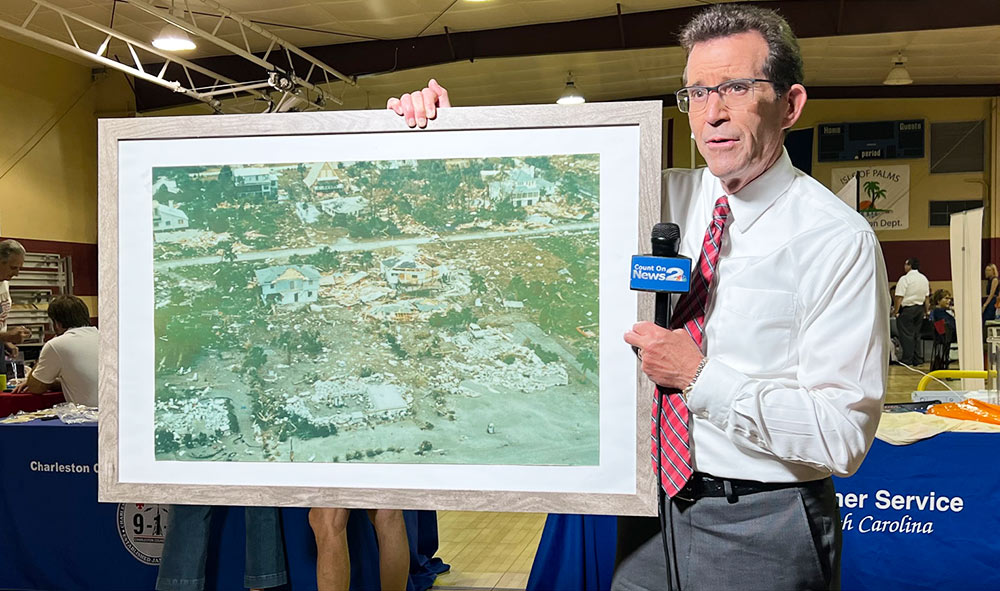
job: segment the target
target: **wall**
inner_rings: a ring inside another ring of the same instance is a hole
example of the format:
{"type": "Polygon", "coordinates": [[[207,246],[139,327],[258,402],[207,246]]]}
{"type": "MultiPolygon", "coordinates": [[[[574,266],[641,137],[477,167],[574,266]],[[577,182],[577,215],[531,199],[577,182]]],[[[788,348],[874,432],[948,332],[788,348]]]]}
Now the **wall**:
{"type": "Polygon", "coordinates": [[[91,66],[67,60],[0,37],[0,118],[3,132],[0,136],[0,237],[19,239],[31,252],[53,252],[73,256],[75,292],[87,302],[93,316],[97,315],[97,136],[96,121],[98,116],[125,116],[134,112],[134,102],[121,74],[113,73],[92,77],[91,66]]]}
{"type": "MultiPolygon", "coordinates": [[[[910,119],[925,119],[925,158],[867,161],[871,164],[904,164],[910,166],[910,217],[908,230],[878,231],[890,278],[895,282],[902,273],[903,261],[910,256],[921,259],[923,271],[932,282],[932,289],[951,288],[949,244],[949,227],[929,227],[929,201],[934,200],[957,200],[986,198],[983,259],[1000,261],[1000,209],[997,204],[995,174],[990,170],[1000,168],[1000,156],[997,152],[998,130],[995,100],[990,98],[930,99],[835,99],[809,100],[795,129],[813,128],[821,123],[910,119]],[[938,122],[986,120],[986,170],[981,173],[930,174],[930,124],[938,122]]],[[[675,167],[685,168],[690,166],[690,130],[686,115],[671,107],[664,109],[664,118],[673,118],[673,154],[675,167]]],[[[832,169],[849,166],[849,162],[817,163],[814,138],[812,176],[829,187],[832,181],[832,169]]],[[[705,166],[701,155],[696,155],[697,166],[705,166]]]]}
{"type": "MultiPolygon", "coordinates": [[[[920,258],[922,272],[940,287],[950,286],[949,227],[929,227],[929,202],[933,200],[955,200],[978,199],[984,196],[983,182],[989,181],[989,170],[977,173],[930,174],[930,124],[940,122],[985,120],[987,132],[990,128],[991,100],[987,98],[953,98],[949,99],[920,99],[814,100],[809,102],[796,127],[814,127],[821,123],[915,119],[925,119],[925,156],[921,159],[905,159],[866,161],[865,164],[909,165],[910,169],[909,227],[905,230],[879,231],[877,235],[882,245],[890,278],[895,279],[902,274],[903,263],[908,256],[920,258]]],[[[832,181],[832,169],[849,166],[849,162],[816,162],[814,149],[813,177],[829,187],[832,181]]],[[[985,230],[984,238],[991,235],[985,230]]]]}
{"type": "MultiPolygon", "coordinates": [[[[3,129],[0,145],[0,236],[21,239],[30,249],[73,255],[77,293],[85,297],[96,315],[96,239],[97,194],[96,185],[96,118],[132,116],[135,102],[122,74],[112,71],[93,80],[89,64],[74,62],[0,37],[0,114],[3,129]]],[[[899,274],[905,257],[918,256],[935,288],[950,285],[948,229],[928,227],[928,202],[933,199],[974,199],[983,196],[986,182],[993,194],[987,203],[996,204],[996,174],[988,171],[1000,167],[1000,156],[994,148],[988,156],[987,173],[929,175],[929,143],[925,158],[878,162],[911,165],[910,226],[908,230],[879,232],[891,278],[899,274]]],[[[810,100],[796,128],[806,128],[827,122],[922,118],[930,122],[987,119],[988,145],[996,146],[998,131],[993,100],[986,98],[930,99],[810,100]]],[[[664,166],[669,151],[675,167],[689,167],[691,162],[690,133],[686,116],[673,107],[664,109],[664,139],[671,138],[672,146],[663,146],[664,166]]],[[[1000,259],[1000,208],[987,206],[984,258],[1000,259]]],[[[846,163],[819,163],[814,161],[813,175],[824,184],[830,184],[831,169],[846,163]]],[[[205,105],[192,105],[149,115],[208,113],[205,105]]],[[[705,165],[699,155],[696,164],[705,165]]]]}

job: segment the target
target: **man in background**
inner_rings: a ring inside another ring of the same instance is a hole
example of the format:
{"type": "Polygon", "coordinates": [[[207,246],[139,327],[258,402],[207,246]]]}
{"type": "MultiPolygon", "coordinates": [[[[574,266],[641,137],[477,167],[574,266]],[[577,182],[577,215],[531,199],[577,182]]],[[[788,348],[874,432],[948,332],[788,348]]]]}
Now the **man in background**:
{"type": "Polygon", "coordinates": [[[54,298],[49,304],[48,315],[52,321],[57,335],[43,346],[36,364],[23,383],[16,388],[15,392],[41,393],[61,389],[67,401],[91,407],[98,406],[98,359],[99,337],[97,328],[90,326],[90,315],[88,307],[80,298],[70,295],[62,295],[54,298]]]}
{"type": "Polygon", "coordinates": [[[17,276],[24,262],[25,248],[17,241],[8,239],[0,242],[0,340],[3,344],[4,352],[15,358],[17,354],[17,345],[30,335],[30,331],[23,327],[14,327],[8,331],[7,320],[11,306],[11,298],[9,292],[9,280],[17,276]]]}
{"type": "Polygon", "coordinates": [[[897,283],[895,290],[893,315],[896,319],[897,328],[902,348],[902,363],[908,365],[919,365],[924,362],[920,336],[920,331],[923,320],[929,312],[929,281],[920,271],[920,261],[915,258],[909,258],[904,265],[904,274],[897,283]]]}

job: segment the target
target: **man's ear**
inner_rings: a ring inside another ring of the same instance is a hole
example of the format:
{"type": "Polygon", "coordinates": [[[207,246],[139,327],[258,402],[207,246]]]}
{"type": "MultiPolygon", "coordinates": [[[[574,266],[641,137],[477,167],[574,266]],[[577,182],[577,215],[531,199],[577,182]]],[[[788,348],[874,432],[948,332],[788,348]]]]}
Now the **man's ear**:
{"type": "Polygon", "coordinates": [[[782,123],[782,129],[790,129],[797,121],[800,117],[807,99],[806,89],[800,84],[793,84],[784,94],[782,99],[786,107],[786,111],[782,123]]]}

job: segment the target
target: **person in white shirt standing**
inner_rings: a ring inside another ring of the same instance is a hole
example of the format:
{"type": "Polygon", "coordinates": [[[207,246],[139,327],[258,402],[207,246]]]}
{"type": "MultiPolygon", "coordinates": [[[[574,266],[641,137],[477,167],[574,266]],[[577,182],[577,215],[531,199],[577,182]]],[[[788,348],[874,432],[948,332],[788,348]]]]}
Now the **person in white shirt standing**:
{"type": "Polygon", "coordinates": [[[8,330],[7,321],[12,304],[9,289],[9,280],[17,276],[24,262],[26,252],[23,246],[17,241],[9,239],[0,241],[0,340],[3,344],[3,349],[0,353],[6,353],[13,357],[17,355],[17,345],[30,336],[30,332],[24,327],[19,326],[8,330]]]}
{"type": "Polygon", "coordinates": [[[15,392],[41,393],[61,388],[66,400],[95,408],[98,404],[98,359],[99,337],[98,329],[90,325],[90,314],[86,303],[76,296],[62,295],[54,297],[48,308],[48,315],[52,321],[57,335],[43,346],[36,364],[23,384],[19,385],[15,392]]]}
{"type": "Polygon", "coordinates": [[[848,476],[858,469],[874,438],[884,399],[889,347],[887,281],[880,246],[869,224],[820,183],[793,167],[782,145],[786,134],[799,118],[806,101],[800,50],[788,23],[774,11],[746,5],[717,4],[697,14],[679,35],[687,56],[683,88],[676,93],[680,110],[686,113],[707,169],[667,171],[664,175],[664,219],[678,222],[685,231],[680,252],[698,262],[694,275],[703,285],[701,302],[685,302],[695,291],[680,298],[669,330],[644,321],[634,326],[624,340],[640,350],[643,373],[667,391],[654,422],[654,462],[664,494],[661,510],[667,522],[669,567],[665,567],[662,541],[656,536],[620,562],[612,589],[839,589],[841,540],[839,511],[831,475],[848,476]]]}
{"type": "MultiPolygon", "coordinates": [[[[686,114],[707,169],[665,171],[663,181],[663,220],[679,223],[684,233],[680,253],[696,261],[691,292],[678,299],[671,330],[648,322],[637,323],[624,338],[639,351],[643,372],[665,391],[653,422],[653,468],[661,485],[667,548],[656,535],[623,558],[614,576],[613,590],[838,589],[840,582],[841,524],[831,474],[846,476],[856,472],[872,443],[882,408],[887,374],[889,338],[887,278],[880,247],[869,223],[822,185],[793,167],[783,145],[785,135],[798,119],[806,102],[801,53],[788,23],[773,10],[723,2],[699,12],[680,35],[688,57],[677,105],[686,114]],[[682,446],[667,453],[667,443],[682,446]]],[[[447,91],[432,79],[427,88],[389,100],[387,106],[413,127],[422,127],[450,102],[447,91]]]]}
{"type": "Polygon", "coordinates": [[[920,263],[917,258],[910,258],[904,262],[904,274],[898,281],[895,289],[893,314],[896,319],[898,332],[902,348],[901,363],[908,365],[919,365],[924,362],[920,336],[920,331],[923,320],[929,312],[929,302],[930,288],[928,279],[919,271],[920,263]]]}

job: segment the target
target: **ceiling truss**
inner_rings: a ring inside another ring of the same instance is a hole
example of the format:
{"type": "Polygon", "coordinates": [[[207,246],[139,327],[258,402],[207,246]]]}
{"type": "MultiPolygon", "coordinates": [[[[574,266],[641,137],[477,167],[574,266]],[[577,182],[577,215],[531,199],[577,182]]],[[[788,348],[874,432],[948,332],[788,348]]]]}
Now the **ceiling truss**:
{"type": "MultiPolygon", "coordinates": [[[[356,86],[356,80],[341,73],[299,48],[213,0],[196,0],[218,13],[216,17],[201,16],[204,21],[215,17],[214,28],[210,31],[199,26],[187,0],[183,0],[188,20],[143,0],[129,0],[128,4],[226,50],[263,70],[257,80],[239,81],[88,19],[44,0],[31,0],[34,4],[28,16],[18,24],[0,18],[0,27],[37,42],[116,70],[210,106],[217,112],[223,112],[223,104],[219,97],[249,95],[268,112],[278,112],[296,109],[324,109],[328,101],[343,104],[338,97],[331,96],[317,85],[338,82],[356,86]],[[65,37],[59,38],[33,29],[32,24],[38,15],[47,11],[57,14],[65,30],[65,37]],[[237,24],[245,47],[237,46],[215,35],[227,20],[237,24]],[[97,48],[84,47],[76,38],[83,29],[100,32],[104,39],[97,48]],[[250,49],[247,31],[265,38],[271,44],[262,57],[254,54],[250,49]],[[113,41],[124,43],[131,63],[108,57],[109,47],[113,41]],[[308,64],[308,71],[301,77],[294,69],[293,55],[308,64]],[[279,66],[269,59],[274,52],[283,52],[289,67],[279,66]],[[272,91],[280,95],[276,102],[271,96],[272,91]]],[[[226,109],[240,110],[231,104],[226,109]]]]}

